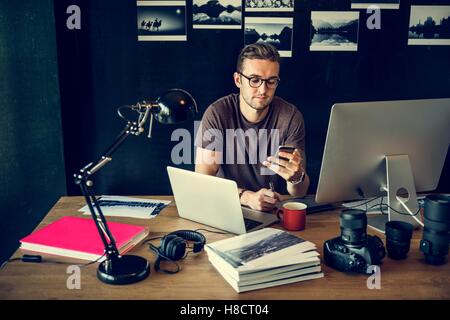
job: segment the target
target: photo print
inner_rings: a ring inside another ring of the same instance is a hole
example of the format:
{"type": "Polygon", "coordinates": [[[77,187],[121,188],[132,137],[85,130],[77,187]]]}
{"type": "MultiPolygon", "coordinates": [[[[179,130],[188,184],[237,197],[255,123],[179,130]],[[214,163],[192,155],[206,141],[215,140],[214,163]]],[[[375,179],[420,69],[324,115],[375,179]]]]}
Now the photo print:
{"type": "Polygon", "coordinates": [[[294,12],[294,0],[244,0],[245,4],[245,8],[246,12],[294,12]]]}
{"type": "Polygon", "coordinates": [[[187,41],[186,24],[186,1],[167,1],[137,1],[137,17],[138,39],[140,41],[187,41]]]}
{"type": "Polygon", "coordinates": [[[411,9],[408,38],[408,45],[450,45],[450,6],[411,6],[411,9]]]}
{"type": "Polygon", "coordinates": [[[310,51],[357,51],[358,47],[358,38],[359,12],[347,11],[343,12],[333,11],[311,11],[311,40],[310,51]]]}
{"type": "Polygon", "coordinates": [[[400,0],[351,0],[351,9],[366,9],[370,7],[371,6],[376,6],[381,9],[399,9],[400,5],[400,0]]]}
{"type": "Polygon", "coordinates": [[[242,4],[241,0],[193,0],[193,29],[242,29],[242,4]]]}
{"type": "Polygon", "coordinates": [[[246,17],[245,24],[244,41],[246,45],[254,43],[263,42],[271,44],[275,46],[279,52],[281,57],[292,57],[293,22],[293,18],[257,17],[246,17]]]}
{"type": "Polygon", "coordinates": [[[305,242],[306,241],[287,232],[278,231],[274,234],[271,234],[263,238],[257,237],[258,241],[243,245],[242,243],[238,243],[238,247],[234,246],[224,251],[217,251],[223,259],[224,259],[232,265],[236,267],[264,257],[273,253],[305,242]]]}

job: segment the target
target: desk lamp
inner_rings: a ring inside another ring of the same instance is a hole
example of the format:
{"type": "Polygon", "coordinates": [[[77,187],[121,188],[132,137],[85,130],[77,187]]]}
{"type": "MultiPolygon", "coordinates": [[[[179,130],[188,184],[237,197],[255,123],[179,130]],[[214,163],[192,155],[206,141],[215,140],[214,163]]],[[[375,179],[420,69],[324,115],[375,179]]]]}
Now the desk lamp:
{"type": "Polygon", "coordinates": [[[96,162],[91,162],[81,169],[78,173],[74,174],[75,182],[80,188],[104,245],[104,254],[106,258],[99,266],[97,270],[97,278],[103,282],[110,284],[128,284],[140,281],[146,278],[150,273],[150,266],[147,260],[141,257],[132,255],[120,255],[113,236],[110,231],[100,206],[95,195],[92,190],[93,185],[92,176],[105,165],[112,160],[112,155],[126,139],[130,135],[139,136],[144,130],[143,126],[150,116],[150,125],[148,137],[151,137],[153,118],[163,124],[171,124],[180,122],[192,118],[197,111],[198,113],[197,105],[193,97],[186,91],[179,89],[172,89],[165,92],[155,101],[150,102],[144,101],[135,105],[118,107],[118,113],[121,118],[127,121],[127,124],[113,143],[96,162]],[[133,112],[137,112],[139,116],[137,121],[131,121],[125,118],[121,113],[125,108],[133,112]]]}

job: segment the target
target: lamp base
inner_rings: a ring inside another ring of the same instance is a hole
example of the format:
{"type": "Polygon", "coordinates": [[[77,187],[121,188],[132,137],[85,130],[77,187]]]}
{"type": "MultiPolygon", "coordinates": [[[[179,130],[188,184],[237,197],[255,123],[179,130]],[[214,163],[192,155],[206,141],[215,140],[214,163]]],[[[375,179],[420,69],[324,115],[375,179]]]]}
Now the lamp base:
{"type": "Polygon", "coordinates": [[[100,264],[97,271],[97,275],[98,279],[105,283],[117,285],[128,284],[138,282],[147,278],[150,273],[150,266],[147,260],[141,257],[137,256],[130,255],[126,255],[117,258],[113,260],[107,260],[101,263],[100,264]],[[112,263],[112,266],[107,271],[107,265],[112,263]]]}

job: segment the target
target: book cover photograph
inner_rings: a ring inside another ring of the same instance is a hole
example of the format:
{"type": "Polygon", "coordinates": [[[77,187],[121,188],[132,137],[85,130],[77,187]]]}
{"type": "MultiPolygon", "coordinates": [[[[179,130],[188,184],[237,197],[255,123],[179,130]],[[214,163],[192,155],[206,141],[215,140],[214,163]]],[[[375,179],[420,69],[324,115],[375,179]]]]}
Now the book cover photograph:
{"type": "Polygon", "coordinates": [[[315,244],[281,230],[270,228],[266,228],[251,233],[242,235],[229,239],[224,240],[208,245],[214,252],[235,268],[242,266],[255,267],[271,262],[278,263],[274,259],[279,262],[281,257],[285,257],[288,259],[291,254],[304,252],[315,249],[315,244]]]}

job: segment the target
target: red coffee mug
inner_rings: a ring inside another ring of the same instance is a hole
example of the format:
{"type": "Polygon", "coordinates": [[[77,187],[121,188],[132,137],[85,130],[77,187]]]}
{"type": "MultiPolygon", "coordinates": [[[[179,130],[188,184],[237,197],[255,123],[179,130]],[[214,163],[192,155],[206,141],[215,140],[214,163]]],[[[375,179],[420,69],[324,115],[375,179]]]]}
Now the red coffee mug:
{"type": "Polygon", "coordinates": [[[288,202],[283,204],[283,208],[277,211],[277,216],[280,220],[282,225],[284,229],[292,231],[297,231],[305,229],[306,221],[306,211],[307,205],[303,203],[297,202],[288,202]],[[280,218],[280,213],[282,215],[280,218]]]}

